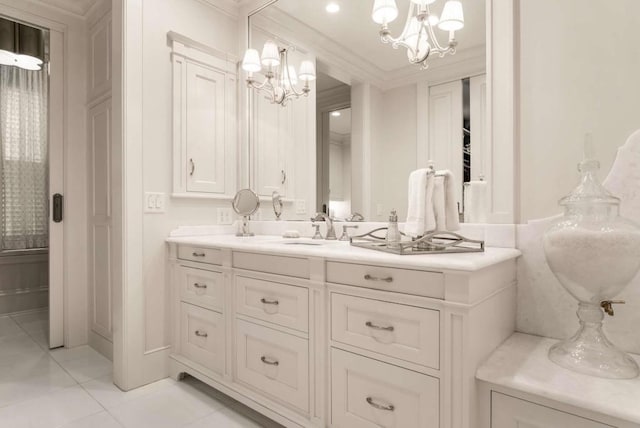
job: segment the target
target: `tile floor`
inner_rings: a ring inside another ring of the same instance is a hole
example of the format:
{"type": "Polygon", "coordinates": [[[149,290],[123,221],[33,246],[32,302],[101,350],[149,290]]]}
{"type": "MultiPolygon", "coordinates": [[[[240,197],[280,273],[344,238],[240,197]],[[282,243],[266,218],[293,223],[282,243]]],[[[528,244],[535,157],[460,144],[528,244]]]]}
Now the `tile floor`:
{"type": "Polygon", "coordinates": [[[193,378],[189,378],[181,382],[165,379],[129,392],[123,392],[113,385],[111,375],[111,362],[88,346],[69,349],[57,349],[49,351],[47,344],[48,326],[48,312],[41,311],[24,314],[0,317],[0,427],[7,428],[203,428],[250,428],[265,427],[274,428],[280,426],[193,378]]]}

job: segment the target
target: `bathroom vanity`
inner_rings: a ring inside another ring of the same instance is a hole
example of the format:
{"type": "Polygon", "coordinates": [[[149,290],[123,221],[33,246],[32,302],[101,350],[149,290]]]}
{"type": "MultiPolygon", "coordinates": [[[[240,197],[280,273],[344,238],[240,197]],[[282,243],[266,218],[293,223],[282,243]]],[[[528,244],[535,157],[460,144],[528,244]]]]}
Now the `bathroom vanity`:
{"type": "Polygon", "coordinates": [[[487,248],[484,253],[401,256],[349,246],[348,242],[258,236],[246,238],[222,235],[169,238],[172,340],[171,373],[176,379],[186,372],[288,427],[475,427],[477,418],[476,369],[515,329],[516,259],[520,252],[512,248],[487,248]]]}

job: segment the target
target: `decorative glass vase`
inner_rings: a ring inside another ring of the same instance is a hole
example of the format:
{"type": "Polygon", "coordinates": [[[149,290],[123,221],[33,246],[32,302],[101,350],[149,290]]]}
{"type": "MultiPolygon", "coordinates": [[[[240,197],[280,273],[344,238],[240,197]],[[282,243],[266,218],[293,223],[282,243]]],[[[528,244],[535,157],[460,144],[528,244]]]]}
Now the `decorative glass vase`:
{"type": "Polygon", "coordinates": [[[559,202],[564,208],[564,215],[546,231],[543,241],[546,258],[552,271],[566,290],[579,301],[577,314],[580,324],[578,332],[572,337],[556,344],[549,350],[549,358],[554,362],[568,369],[597,377],[627,379],[638,376],[639,368],[635,361],[608,340],[602,330],[604,311],[613,316],[612,304],[624,302],[612,301],[635,276],[640,268],[640,227],[631,221],[619,216],[620,200],[609,193],[597,180],[596,173],[599,168],[599,162],[587,158],[579,164],[578,169],[582,175],[580,185],[559,202]]]}

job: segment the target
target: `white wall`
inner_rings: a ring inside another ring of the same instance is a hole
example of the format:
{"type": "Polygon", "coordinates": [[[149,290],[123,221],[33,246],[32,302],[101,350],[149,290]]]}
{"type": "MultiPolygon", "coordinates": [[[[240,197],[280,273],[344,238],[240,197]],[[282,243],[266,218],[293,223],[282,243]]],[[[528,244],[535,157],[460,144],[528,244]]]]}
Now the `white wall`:
{"type": "Polygon", "coordinates": [[[579,0],[520,1],[520,124],[521,128],[520,161],[520,221],[524,222],[560,212],[556,202],[576,185],[578,177],[576,166],[582,156],[582,145],[585,132],[592,132],[597,156],[601,163],[601,178],[605,177],[615,156],[616,150],[634,130],[640,128],[640,54],[638,17],[640,13],[640,3],[636,0],[592,0],[586,3],[579,0]]]}
{"type": "Polygon", "coordinates": [[[114,156],[114,164],[123,167],[122,183],[114,183],[114,212],[123,214],[122,223],[115,221],[114,228],[125,241],[115,243],[119,248],[114,266],[114,380],[122,389],[130,389],[167,376],[169,344],[169,315],[167,311],[168,288],[166,267],[165,240],[171,230],[181,225],[211,224],[216,222],[216,207],[230,207],[230,201],[201,199],[174,199],[170,197],[172,185],[172,68],[166,33],[172,31],[214,48],[237,56],[238,19],[201,0],[143,0],[136,2],[117,0],[113,4],[114,34],[114,136],[118,150],[114,156]],[[144,192],[162,192],[166,195],[165,214],[142,214],[144,192]]]}

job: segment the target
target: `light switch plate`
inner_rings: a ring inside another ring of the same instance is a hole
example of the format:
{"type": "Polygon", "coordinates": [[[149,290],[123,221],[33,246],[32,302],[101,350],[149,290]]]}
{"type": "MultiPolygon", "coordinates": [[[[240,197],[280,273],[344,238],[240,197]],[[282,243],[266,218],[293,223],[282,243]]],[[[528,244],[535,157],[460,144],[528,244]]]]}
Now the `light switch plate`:
{"type": "Polygon", "coordinates": [[[165,193],[157,192],[145,192],[143,204],[144,204],[144,213],[165,213],[165,193]]]}
{"type": "Polygon", "coordinates": [[[304,200],[296,200],[295,205],[295,213],[298,215],[302,215],[306,214],[306,201],[304,200]]]}
{"type": "Polygon", "coordinates": [[[231,225],[233,222],[232,212],[231,208],[218,208],[217,211],[217,223],[220,225],[231,225]]]}

